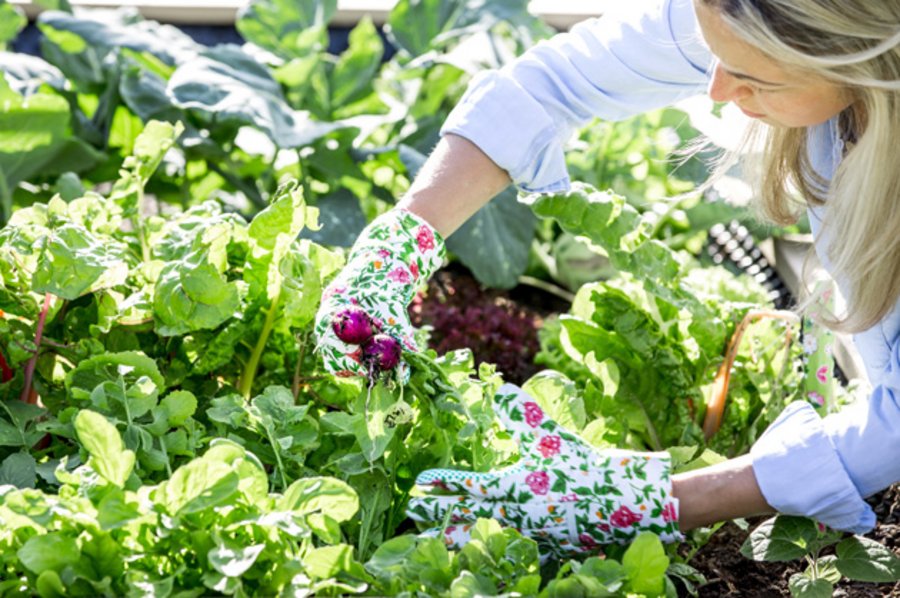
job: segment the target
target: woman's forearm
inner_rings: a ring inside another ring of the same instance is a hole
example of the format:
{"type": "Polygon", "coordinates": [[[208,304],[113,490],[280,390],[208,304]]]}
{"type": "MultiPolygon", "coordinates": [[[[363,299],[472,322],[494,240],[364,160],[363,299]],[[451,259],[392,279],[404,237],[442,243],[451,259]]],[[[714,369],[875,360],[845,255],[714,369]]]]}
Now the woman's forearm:
{"type": "Polygon", "coordinates": [[[418,174],[411,187],[398,206],[409,210],[429,222],[442,236],[447,237],[491,199],[510,184],[510,177],[473,143],[459,136],[448,134],[442,138],[418,174]]]}
{"type": "Polygon", "coordinates": [[[682,532],[695,528],[730,519],[774,512],[763,497],[753,472],[750,456],[746,455],[711,466],[673,476],[673,495],[679,499],[679,526],[682,532]]]}

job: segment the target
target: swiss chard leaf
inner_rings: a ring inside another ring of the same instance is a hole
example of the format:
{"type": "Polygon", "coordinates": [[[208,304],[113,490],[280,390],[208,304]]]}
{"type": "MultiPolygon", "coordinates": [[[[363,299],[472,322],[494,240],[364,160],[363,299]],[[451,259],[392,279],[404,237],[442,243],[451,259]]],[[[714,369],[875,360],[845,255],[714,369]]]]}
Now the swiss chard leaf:
{"type": "Polygon", "coordinates": [[[157,321],[157,332],[164,336],[173,336],[196,330],[214,329],[236,315],[241,307],[240,295],[237,282],[227,280],[220,268],[210,262],[206,252],[197,252],[180,261],[167,264],[160,273],[154,292],[154,315],[157,321]]]}
{"type": "Polygon", "coordinates": [[[124,282],[128,274],[129,266],[125,245],[108,239],[100,239],[82,227],[74,224],[66,224],[54,230],[47,237],[39,257],[33,281],[34,292],[50,293],[69,300],[75,299],[87,293],[120,285],[124,282]]]}

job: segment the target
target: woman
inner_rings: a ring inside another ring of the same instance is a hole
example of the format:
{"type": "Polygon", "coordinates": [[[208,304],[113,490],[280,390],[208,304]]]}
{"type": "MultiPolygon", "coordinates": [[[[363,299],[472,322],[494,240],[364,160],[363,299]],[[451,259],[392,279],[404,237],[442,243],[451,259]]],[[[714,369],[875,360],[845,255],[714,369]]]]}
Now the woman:
{"type": "MultiPolygon", "coordinates": [[[[576,549],[623,536],[596,532],[610,512],[628,511],[623,530],[651,529],[675,540],[681,531],[726,519],[772,511],[813,517],[836,529],[862,533],[875,525],[874,513],[863,499],[900,478],[900,309],[900,153],[894,148],[900,127],[900,3],[896,0],[660,0],[582,24],[539,45],[505,68],[477,76],[442,128],[442,139],[399,207],[372,224],[359,238],[347,267],[324,300],[319,322],[322,355],[333,370],[362,370],[325,326],[326,316],[350,301],[396,327],[391,330],[413,348],[404,314],[417,278],[429,275],[440,262],[440,237],[449,235],[511,181],[521,189],[534,192],[564,191],[568,186],[562,147],[572,132],[593,118],[619,119],[706,91],[716,101],[733,102],[754,121],[754,133],[765,140],[762,176],[763,212],[776,222],[794,221],[799,210],[788,197],[792,187],[800,190],[809,211],[819,255],[840,286],[848,303],[847,314],[830,324],[854,332],[874,390],[868,401],[822,420],[807,403],[792,403],[745,456],[669,479],[665,456],[645,455],[653,464],[652,495],[593,496],[606,506],[591,520],[580,519],[556,534],[576,549]],[[374,262],[388,272],[384,284],[371,282],[374,262]]],[[[552,470],[537,451],[515,471],[489,475],[503,488],[536,480],[535,471],[552,470]]],[[[630,475],[599,451],[579,458],[601,468],[626,485],[630,475]]],[[[436,519],[448,505],[440,500],[413,502],[410,513],[420,519],[436,519]]],[[[516,432],[527,446],[536,447],[557,430],[538,425],[516,432]]],[[[488,490],[474,499],[484,513],[499,514],[505,494],[488,490]]],[[[419,482],[462,491],[451,472],[425,472],[419,482]]],[[[502,418],[519,421],[527,397],[499,403],[502,418]]],[[[523,501],[557,501],[584,496],[550,492],[545,484],[523,501]]],[[[530,509],[518,509],[529,518],[524,532],[540,537],[549,526],[530,509]]]]}

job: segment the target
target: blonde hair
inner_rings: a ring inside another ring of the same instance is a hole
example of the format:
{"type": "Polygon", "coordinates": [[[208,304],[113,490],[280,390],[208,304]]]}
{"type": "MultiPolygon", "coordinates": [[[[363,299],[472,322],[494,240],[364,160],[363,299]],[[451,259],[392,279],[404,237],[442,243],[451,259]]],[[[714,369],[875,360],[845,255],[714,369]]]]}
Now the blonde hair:
{"type": "Polygon", "coordinates": [[[834,275],[847,293],[847,314],[825,322],[837,329],[857,332],[872,327],[887,315],[900,299],[900,112],[900,3],[896,0],[702,0],[717,11],[738,36],[789,69],[845,86],[853,102],[838,118],[847,150],[829,185],[814,172],[807,153],[807,129],[776,127],[754,122],[747,134],[746,143],[760,143],[761,210],[765,216],[779,224],[794,223],[804,206],[795,199],[796,189],[808,205],[827,205],[822,226],[830,240],[826,250],[834,275]]]}

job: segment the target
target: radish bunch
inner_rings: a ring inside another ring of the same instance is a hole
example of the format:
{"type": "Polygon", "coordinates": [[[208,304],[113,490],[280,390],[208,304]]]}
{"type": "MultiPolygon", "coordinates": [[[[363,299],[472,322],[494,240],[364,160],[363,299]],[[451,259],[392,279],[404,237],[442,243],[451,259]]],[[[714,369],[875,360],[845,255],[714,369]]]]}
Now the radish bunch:
{"type": "Polygon", "coordinates": [[[380,325],[375,321],[362,309],[356,306],[350,306],[333,315],[332,328],[339,340],[349,344],[360,345],[362,362],[375,377],[382,372],[390,371],[399,365],[402,349],[400,342],[392,336],[380,332],[380,325]]]}

